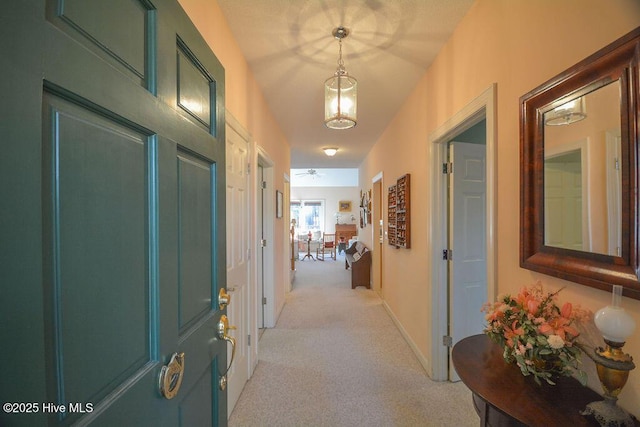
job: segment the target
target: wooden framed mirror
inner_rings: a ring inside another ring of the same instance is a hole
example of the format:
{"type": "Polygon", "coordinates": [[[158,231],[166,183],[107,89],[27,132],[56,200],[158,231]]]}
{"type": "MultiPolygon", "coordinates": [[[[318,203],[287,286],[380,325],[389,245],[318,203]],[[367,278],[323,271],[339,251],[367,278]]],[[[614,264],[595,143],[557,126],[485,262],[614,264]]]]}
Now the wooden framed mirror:
{"type": "Polygon", "coordinates": [[[520,100],[520,158],[521,166],[520,263],[521,267],[604,290],[611,290],[612,285],[622,285],[626,296],[640,300],[639,223],[640,219],[639,202],[638,146],[640,111],[640,27],[522,96],[520,100]]]}

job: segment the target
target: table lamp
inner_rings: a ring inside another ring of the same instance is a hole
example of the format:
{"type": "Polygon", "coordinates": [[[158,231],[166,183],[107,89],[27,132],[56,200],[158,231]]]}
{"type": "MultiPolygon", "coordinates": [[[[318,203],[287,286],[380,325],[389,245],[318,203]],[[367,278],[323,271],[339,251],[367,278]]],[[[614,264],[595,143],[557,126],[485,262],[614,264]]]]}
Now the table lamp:
{"type": "Polygon", "coordinates": [[[633,358],[622,351],[626,339],[633,334],[636,325],[634,320],[620,305],[622,294],[622,286],[613,285],[612,304],[597,311],[594,317],[595,324],[602,334],[606,345],[595,349],[594,353],[591,357],[596,364],[598,376],[604,391],[604,401],[593,402],[588,404],[583,414],[588,415],[594,415],[597,421],[603,426],[625,426],[633,427],[635,424],[632,416],[616,404],[619,394],[626,383],[631,370],[635,368],[633,358]]]}

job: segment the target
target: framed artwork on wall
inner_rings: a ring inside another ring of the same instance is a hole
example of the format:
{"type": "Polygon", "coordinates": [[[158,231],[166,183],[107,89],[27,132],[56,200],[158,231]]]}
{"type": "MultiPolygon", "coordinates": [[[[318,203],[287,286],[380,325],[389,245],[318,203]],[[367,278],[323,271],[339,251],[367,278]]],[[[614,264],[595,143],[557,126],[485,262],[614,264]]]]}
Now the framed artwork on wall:
{"type": "Polygon", "coordinates": [[[352,206],[351,201],[339,201],[339,212],[351,212],[352,208],[352,206]]]}

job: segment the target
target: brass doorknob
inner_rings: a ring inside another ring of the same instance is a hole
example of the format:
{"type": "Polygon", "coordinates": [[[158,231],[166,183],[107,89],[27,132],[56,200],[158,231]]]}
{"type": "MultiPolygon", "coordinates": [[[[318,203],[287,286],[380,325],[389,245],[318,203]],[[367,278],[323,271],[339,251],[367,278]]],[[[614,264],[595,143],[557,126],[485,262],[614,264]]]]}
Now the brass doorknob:
{"type": "Polygon", "coordinates": [[[220,386],[224,391],[224,387],[226,387],[226,376],[230,369],[233,363],[235,355],[236,345],[236,339],[226,334],[230,330],[234,330],[237,328],[234,326],[229,326],[229,321],[227,315],[222,315],[217,325],[217,335],[218,339],[224,340],[231,343],[232,347],[232,353],[231,360],[228,366],[225,371],[221,375],[221,379],[220,386]]]}
{"type": "Polygon", "coordinates": [[[220,310],[224,310],[227,305],[231,302],[231,296],[227,293],[225,288],[221,288],[219,292],[218,298],[219,308],[220,310]]]}

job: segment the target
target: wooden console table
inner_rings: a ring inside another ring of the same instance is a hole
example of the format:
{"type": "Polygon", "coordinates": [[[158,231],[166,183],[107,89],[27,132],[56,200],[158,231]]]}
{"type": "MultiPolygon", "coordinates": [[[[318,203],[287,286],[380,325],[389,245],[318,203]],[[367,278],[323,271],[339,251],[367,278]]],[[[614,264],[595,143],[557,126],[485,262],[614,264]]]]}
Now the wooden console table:
{"type": "Polygon", "coordinates": [[[516,364],[509,364],[503,359],[503,349],[483,334],[469,337],[458,342],[454,347],[452,353],[452,360],[457,373],[465,385],[472,391],[475,409],[480,418],[480,425],[496,427],[509,426],[600,426],[593,416],[584,416],[579,413],[592,401],[604,400],[599,394],[587,387],[582,386],[575,378],[560,377],[555,386],[544,383],[538,385],[531,376],[524,377],[516,364]]]}

